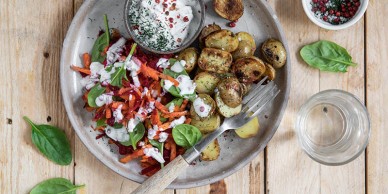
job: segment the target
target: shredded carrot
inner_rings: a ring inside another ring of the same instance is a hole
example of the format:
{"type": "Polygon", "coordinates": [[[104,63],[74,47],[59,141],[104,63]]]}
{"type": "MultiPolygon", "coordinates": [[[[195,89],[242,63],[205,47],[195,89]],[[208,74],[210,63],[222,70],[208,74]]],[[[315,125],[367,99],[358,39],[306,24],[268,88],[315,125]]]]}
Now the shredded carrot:
{"type": "Polygon", "coordinates": [[[174,160],[176,157],[176,145],[174,141],[171,141],[171,145],[170,156],[170,161],[174,160]]]}
{"type": "Polygon", "coordinates": [[[142,64],[140,68],[140,71],[144,76],[149,77],[157,81],[158,79],[159,81],[159,74],[161,74],[161,73],[154,69],[147,66],[145,65],[147,64],[142,64]]]}
{"type": "Polygon", "coordinates": [[[168,108],[166,107],[158,101],[155,101],[155,107],[159,110],[164,113],[169,113],[168,108]]]}
{"type": "Polygon", "coordinates": [[[124,110],[128,110],[129,106],[128,108],[128,105],[123,102],[113,102],[111,106],[112,106],[112,108],[116,109],[121,105],[122,106],[121,109],[124,110]]]}
{"type": "Polygon", "coordinates": [[[151,116],[151,121],[152,125],[156,125],[159,126],[161,125],[160,116],[157,110],[154,109],[151,116]]]}
{"type": "Polygon", "coordinates": [[[171,122],[167,122],[161,125],[160,126],[160,130],[164,130],[170,128],[171,122]]]}
{"type": "Polygon", "coordinates": [[[191,118],[186,118],[185,122],[183,123],[187,124],[190,124],[191,122],[191,118]]]}
{"type": "Polygon", "coordinates": [[[182,111],[180,112],[173,112],[169,113],[171,112],[165,113],[163,112],[162,116],[165,118],[173,118],[180,117],[186,115],[187,115],[187,111],[182,111]]]}
{"type": "Polygon", "coordinates": [[[168,141],[166,141],[165,145],[164,143],[164,148],[168,150],[172,149],[171,148],[171,143],[168,141]]]}
{"type": "Polygon", "coordinates": [[[127,163],[132,160],[144,155],[144,153],[143,149],[140,149],[135,151],[131,154],[127,155],[119,160],[121,161],[119,162],[126,163],[127,163]]]}
{"type": "Polygon", "coordinates": [[[162,79],[168,80],[172,82],[174,85],[174,86],[178,86],[179,84],[179,82],[170,76],[163,74],[159,74],[159,77],[162,79]]]}
{"type": "Polygon", "coordinates": [[[125,87],[121,88],[120,89],[118,92],[119,95],[123,95],[125,93],[133,89],[129,87],[123,88],[125,87]]]}
{"type": "Polygon", "coordinates": [[[188,100],[187,99],[183,100],[183,101],[179,109],[181,110],[179,111],[184,111],[188,103],[188,100]]]}
{"type": "Polygon", "coordinates": [[[90,54],[86,53],[85,52],[82,56],[84,65],[86,69],[90,69],[91,62],[91,58],[90,54]]]}
{"type": "Polygon", "coordinates": [[[72,70],[76,71],[89,75],[91,74],[91,71],[89,69],[78,67],[74,65],[72,65],[71,68],[72,70]]]}
{"type": "Polygon", "coordinates": [[[112,114],[111,109],[107,107],[105,111],[106,113],[105,117],[108,119],[112,117],[112,114]]]}

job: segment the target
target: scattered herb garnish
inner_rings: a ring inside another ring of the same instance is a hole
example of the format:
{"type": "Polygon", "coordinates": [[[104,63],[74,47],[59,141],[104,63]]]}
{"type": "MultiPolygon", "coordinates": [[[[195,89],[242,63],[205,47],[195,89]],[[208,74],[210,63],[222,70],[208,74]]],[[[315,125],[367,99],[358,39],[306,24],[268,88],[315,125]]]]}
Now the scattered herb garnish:
{"type": "Polygon", "coordinates": [[[67,194],[76,194],[77,190],[84,187],[86,185],[75,185],[71,183],[68,179],[60,178],[53,178],[42,182],[37,185],[31,190],[30,194],[60,194],[58,193],[67,194]]]}
{"type": "Polygon", "coordinates": [[[104,54],[104,52],[105,48],[109,46],[110,40],[110,35],[107,16],[105,13],[104,17],[105,27],[105,32],[99,36],[96,40],[94,44],[91,52],[92,58],[92,62],[98,62],[103,63],[106,58],[106,54],[104,54]]]}
{"type": "Polygon", "coordinates": [[[186,124],[182,124],[175,126],[172,130],[172,134],[173,138],[177,145],[181,146],[187,149],[195,145],[202,137],[202,135],[199,129],[194,126],[186,124]]]}
{"type": "Polygon", "coordinates": [[[60,165],[68,165],[72,162],[72,157],[69,140],[67,139],[66,135],[63,131],[56,127],[48,125],[38,125],[32,122],[28,117],[24,116],[23,119],[31,125],[32,129],[32,141],[42,154],[46,156],[50,160],[60,165]]]}
{"type": "Polygon", "coordinates": [[[319,69],[323,71],[338,72],[347,72],[347,66],[357,66],[357,64],[353,62],[351,57],[346,49],[333,42],[322,40],[309,45],[305,46],[301,49],[300,54],[304,61],[311,66],[319,69]]]}

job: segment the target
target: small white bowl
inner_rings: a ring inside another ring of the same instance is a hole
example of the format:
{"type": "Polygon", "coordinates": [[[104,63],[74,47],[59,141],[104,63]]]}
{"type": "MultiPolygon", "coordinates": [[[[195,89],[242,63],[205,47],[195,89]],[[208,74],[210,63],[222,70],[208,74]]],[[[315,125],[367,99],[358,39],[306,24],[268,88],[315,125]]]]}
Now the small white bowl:
{"type": "Polygon", "coordinates": [[[312,0],[302,0],[302,4],[305,12],[308,17],[312,22],[321,27],[330,30],[339,30],[347,28],[353,25],[362,18],[367,8],[369,1],[370,0],[360,0],[360,6],[359,8],[353,17],[348,21],[346,23],[335,25],[329,23],[324,21],[321,19],[315,16],[312,10],[312,6],[311,4],[312,0]]]}

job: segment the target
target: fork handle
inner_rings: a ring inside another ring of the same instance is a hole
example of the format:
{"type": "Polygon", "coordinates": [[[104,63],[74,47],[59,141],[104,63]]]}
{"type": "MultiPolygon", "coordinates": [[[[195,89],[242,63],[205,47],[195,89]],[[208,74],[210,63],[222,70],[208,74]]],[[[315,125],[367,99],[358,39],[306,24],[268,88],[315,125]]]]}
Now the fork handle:
{"type": "Polygon", "coordinates": [[[163,168],[157,172],[157,173],[150,177],[144,182],[135,190],[131,193],[134,194],[149,194],[160,193],[173,181],[177,178],[177,176],[181,174],[181,172],[185,171],[189,165],[184,158],[180,155],[176,157],[176,158],[163,168]]]}

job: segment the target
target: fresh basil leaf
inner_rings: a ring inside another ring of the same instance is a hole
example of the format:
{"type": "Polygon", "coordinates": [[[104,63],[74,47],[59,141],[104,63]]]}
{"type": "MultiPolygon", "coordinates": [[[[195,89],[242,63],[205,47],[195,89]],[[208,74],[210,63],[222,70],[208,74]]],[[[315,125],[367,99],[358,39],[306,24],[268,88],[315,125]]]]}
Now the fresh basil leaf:
{"type": "MultiPolygon", "coordinates": [[[[154,140],[150,139],[149,141],[151,145],[152,145],[158,149],[162,156],[163,156],[164,147],[164,143],[162,142],[161,142],[154,140]]],[[[163,168],[164,167],[164,163],[161,163],[161,167],[163,168]]]]}
{"type": "Polygon", "coordinates": [[[174,106],[181,106],[184,100],[183,98],[176,98],[174,99],[165,105],[165,107],[168,107],[166,108],[170,107],[171,104],[174,104],[174,106]]]}
{"type": "Polygon", "coordinates": [[[133,131],[134,132],[129,132],[130,138],[131,143],[134,150],[136,150],[137,146],[137,144],[143,137],[145,133],[145,128],[142,122],[141,122],[137,124],[133,131]]]}
{"type": "Polygon", "coordinates": [[[96,98],[97,98],[101,95],[104,94],[104,93],[106,89],[105,87],[102,87],[99,83],[94,86],[93,86],[89,92],[87,97],[88,101],[88,105],[91,107],[98,107],[96,103],[95,104],[96,98]]]}
{"type": "Polygon", "coordinates": [[[38,125],[32,122],[28,117],[24,116],[23,119],[31,125],[32,129],[32,141],[42,154],[46,156],[50,160],[60,165],[69,165],[72,160],[72,155],[69,141],[66,136],[66,135],[63,131],[56,127],[48,125],[38,125]]]}
{"type": "Polygon", "coordinates": [[[31,190],[30,194],[57,194],[61,193],[62,194],[76,194],[76,190],[77,190],[84,187],[86,185],[73,185],[69,180],[62,178],[53,178],[42,182],[37,185],[31,190]]]}
{"type": "Polygon", "coordinates": [[[125,64],[123,63],[121,67],[115,69],[117,70],[111,75],[111,80],[110,84],[113,86],[122,87],[122,79],[125,78],[126,78],[126,73],[125,64]]]}
{"type": "Polygon", "coordinates": [[[346,49],[333,42],[322,40],[309,45],[305,46],[301,49],[300,54],[304,61],[311,66],[319,69],[323,71],[338,72],[347,72],[347,66],[357,66],[357,64],[353,62],[351,57],[346,49]]]}
{"type": "Polygon", "coordinates": [[[189,148],[195,145],[202,137],[202,135],[199,129],[194,126],[186,124],[182,124],[175,126],[172,130],[172,135],[174,140],[176,144],[185,148],[189,148]]]}
{"type": "Polygon", "coordinates": [[[176,64],[174,63],[178,61],[178,60],[174,58],[170,58],[169,60],[170,66],[174,64],[176,64]]]}
{"type": "Polygon", "coordinates": [[[109,27],[108,18],[106,14],[104,14],[104,18],[105,30],[105,34],[107,42],[107,45],[109,45],[110,41],[110,31],[109,27]]]}
{"type": "Polygon", "coordinates": [[[97,119],[96,126],[96,127],[107,126],[106,121],[106,119],[99,119],[98,121],[97,119]]]}
{"type": "Polygon", "coordinates": [[[119,123],[115,122],[113,126],[113,128],[118,129],[124,128],[123,127],[123,125],[119,123]]]}
{"type": "Polygon", "coordinates": [[[106,58],[106,54],[103,55],[104,49],[110,45],[106,43],[108,42],[106,32],[102,34],[101,34],[96,40],[92,48],[91,53],[91,60],[94,62],[98,62],[103,63],[106,58]]]}

